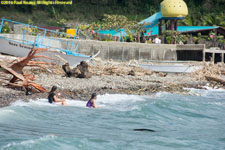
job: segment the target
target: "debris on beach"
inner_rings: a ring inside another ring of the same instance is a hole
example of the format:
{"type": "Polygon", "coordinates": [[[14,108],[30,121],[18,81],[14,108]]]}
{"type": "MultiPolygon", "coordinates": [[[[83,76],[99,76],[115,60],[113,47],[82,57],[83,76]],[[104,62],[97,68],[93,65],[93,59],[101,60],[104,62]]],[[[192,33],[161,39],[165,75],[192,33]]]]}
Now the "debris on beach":
{"type": "Polygon", "coordinates": [[[142,68],[137,65],[136,65],[134,61],[126,62],[104,61],[100,60],[102,59],[96,58],[92,60],[92,63],[83,61],[76,67],[72,69],[70,67],[68,63],[65,63],[62,67],[66,76],[68,77],[85,78],[91,78],[93,74],[94,75],[97,76],[107,75],[126,76],[124,75],[137,76],[152,75],[153,73],[153,71],[147,70],[142,68]]]}
{"type": "Polygon", "coordinates": [[[67,77],[71,77],[82,78],[91,78],[92,74],[89,70],[89,66],[87,62],[83,61],[81,61],[80,64],[75,67],[76,68],[71,69],[69,65],[69,63],[64,63],[66,64],[62,65],[62,69],[63,69],[67,77]]]}
{"type": "Polygon", "coordinates": [[[206,78],[208,81],[212,81],[216,82],[225,86],[225,80],[221,78],[217,77],[210,76],[206,76],[206,78]]]}
{"type": "Polygon", "coordinates": [[[225,86],[225,79],[222,78],[222,75],[224,75],[224,64],[219,64],[221,63],[215,64],[212,61],[210,62],[203,63],[203,68],[193,73],[193,77],[199,81],[201,81],[205,80],[211,82],[216,82],[218,84],[225,86]]]}
{"type": "Polygon", "coordinates": [[[138,63],[134,61],[135,60],[128,62],[120,62],[108,61],[106,62],[101,60],[101,59],[96,58],[92,61],[94,61],[94,65],[90,65],[90,73],[91,71],[93,75],[100,76],[105,75],[109,75],[126,76],[124,75],[139,76],[152,75],[153,73],[153,71],[147,70],[140,67],[136,64],[138,63]]]}
{"type": "Polygon", "coordinates": [[[24,68],[28,66],[32,68],[32,67],[45,69],[47,68],[46,65],[49,65],[54,63],[50,63],[41,61],[34,60],[32,59],[39,58],[44,58],[49,60],[53,60],[55,59],[46,56],[40,55],[35,55],[41,53],[49,51],[47,50],[49,49],[41,48],[35,48],[33,47],[30,51],[26,57],[15,59],[12,61],[2,61],[0,65],[1,71],[5,73],[0,75],[5,77],[0,79],[0,82],[12,87],[22,87],[26,89],[26,90],[31,89],[35,89],[39,91],[40,92],[47,92],[47,90],[45,88],[38,84],[34,82],[33,82],[35,77],[34,76],[33,74],[25,74],[23,70],[24,68]],[[7,75],[11,75],[11,78],[7,78],[7,75]]]}
{"type": "Polygon", "coordinates": [[[83,61],[79,62],[81,63],[74,69],[79,70],[77,71],[78,73],[77,77],[80,78],[91,78],[92,74],[89,70],[89,66],[87,62],[83,61]]]}
{"type": "Polygon", "coordinates": [[[62,64],[62,68],[66,75],[66,77],[70,77],[74,74],[73,73],[71,69],[68,62],[66,62],[63,66],[62,64]]]}

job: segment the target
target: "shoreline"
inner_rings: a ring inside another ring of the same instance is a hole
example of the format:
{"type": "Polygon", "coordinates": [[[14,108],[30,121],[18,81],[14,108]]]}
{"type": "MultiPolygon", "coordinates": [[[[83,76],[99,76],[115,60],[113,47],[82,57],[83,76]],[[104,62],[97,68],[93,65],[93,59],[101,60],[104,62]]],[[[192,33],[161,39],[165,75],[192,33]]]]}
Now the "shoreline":
{"type": "MultiPolygon", "coordinates": [[[[150,81],[147,76],[139,82],[141,77],[140,78],[128,76],[125,77],[115,76],[113,80],[111,75],[101,77],[95,76],[89,79],[85,79],[69,78],[52,75],[48,77],[49,84],[47,81],[38,78],[48,86],[43,86],[47,89],[50,89],[54,85],[58,86],[57,92],[60,92],[63,98],[71,100],[78,100],[87,101],[90,97],[91,94],[95,92],[99,95],[108,94],[117,94],[140,95],[150,95],[154,93],[161,92],[166,92],[180,94],[188,94],[189,90],[183,88],[195,88],[200,89],[208,83],[204,82],[192,82],[192,81],[180,83],[170,83],[172,82],[163,83],[159,81],[163,78],[167,81],[178,77],[180,75],[172,75],[175,77],[158,77],[158,80],[154,80],[150,81]],[[115,78],[120,81],[117,83],[114,82],[115,78]],[[95,82],[102,82],[99,84],[95,84],[95,82]],[[68,85],[68,82],[72,84],[68,85]],[[58,80],[53,80],[55,78],[58,80]],[[74,86],[72,85],[78,83],[74,86]],[[134,79],[130,80],[129,78],[134,79]],[[111,80],[111,83],[108,81],[111,80]]],[[[21,89],[14,89],[6,87],[0,86],[0,107],[5,107],[18,100],[22,100],[27,102],[31,99],[34,100],[43,99],[47,99],[49,93],[33,93],[30,95],[25,95],[25,91],[21,89]]]]}
{"type": "MultiPolygon", "coordinates": [[[[218,66],[211,65],[205,66],[201,63],[195,63],[196,66],[200,66],[204,69],[191,73],[164,73],[156,72],[144,69],[138,66],[136,61],[125,62],[103,61],[99,59],[94,59],[92,63],[88,62],[88,70],[91,72],[92,76],[91,78],[84,78],[66,77],[64,72],[61,66],[55,65],[47,67],[50,72],[39,68],[34,68],[26,67],[23,71],[27,74],[32,74],[36,76],[34,82],[41,85],[49,91],[53,85],[58,87],[57,93],[59,91],[64,99],[76,100],[80,100],[87,101],[90,97],[92,93],[97,93],[98,95],[109,94],[118,94],[141,95],[148,95],[159,92],[166,92],[180,94],[188,94],[189,91],[185,88],[205,89],[202,87],[207,85],[211,87],[216,87],[214,86],[225,88],[225,86],[221,85],[217,83],[206,80],[204,72],[210,70],[210,74],[215,74],[214,72],[218,73],[218,66]]],[[[25,91],[20,88],[10,88],[0,83],[0,108],[3,107],[8,106],[12,103],[18,100],[28,101],[30,99],[36,100],[37,99],[47,99],[49,93],[39,93],[35,92],[30,95],[26,96],[25,91]]],[[[3,77],[10,79],[9,74],[3,77]]],[[[223,71],[223,66],[219,68],[223,71]]],[[[3,58],[2,62],[5,60],[3,58]]]]}

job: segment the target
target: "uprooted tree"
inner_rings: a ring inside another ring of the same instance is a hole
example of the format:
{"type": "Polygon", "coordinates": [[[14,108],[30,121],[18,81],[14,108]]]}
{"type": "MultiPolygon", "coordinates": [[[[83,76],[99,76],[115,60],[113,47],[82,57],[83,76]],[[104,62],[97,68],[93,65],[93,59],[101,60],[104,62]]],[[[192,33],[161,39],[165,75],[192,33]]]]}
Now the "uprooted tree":
{"type": "Polygon", "coordinates": [[[26,57],[20,58],[10,63],[11,62],[7,62],[0,64],[1,71],[2,69],[4,73],[12,75],[11,79],[0,79],[0,82],[13,87],[23,87],[26,89],[35,89],[39,91],[40,92],[47,92],[47,90],[45,88],[38,84],[34,82],[34,75],[30,74],[25,74],[23,71],[24,67],[28,66],[33,67],[46,68],[46,65],[49,65],[54,63],[40,61],[34,60],[32,59],[39,58],[44,58],[50,60],[54,60],[54,59],[47,56],[41,55],[35,55],[48,51],[48,49],[42,48],[35,48],[33,47],[30,51],[26,57]]]}

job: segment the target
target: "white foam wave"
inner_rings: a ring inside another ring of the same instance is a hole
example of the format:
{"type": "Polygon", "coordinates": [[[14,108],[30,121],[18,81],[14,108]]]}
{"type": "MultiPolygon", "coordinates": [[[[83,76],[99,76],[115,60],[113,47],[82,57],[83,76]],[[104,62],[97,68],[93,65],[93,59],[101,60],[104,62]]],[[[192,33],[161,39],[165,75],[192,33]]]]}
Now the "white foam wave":
{"type": "Polygon", "coordinates": [[[146,101],[146,97],[145,99],[144,96],[133,95],[119,94],[107,94],[103,95],[100,95],[97,97],[96,104],[97,105],[101,108],[108,109],[110,109],[122,111],[126,111],[139,109],[139,108],[136,104],[137,102],[146,101]]]}
{"type": "MultiPolygon", "coordinates": [[[[54,103],[50,104],[47,99],[42,99],[32,100],[32,99],[27,102],[25,102],[21,100],[19,100],[12,104],[12,106],[22,107],[25,106],[29,107],[30,106],[43,106],[56,107],[63,106],[59,103],[54,103]]],[[[66,100],[66,102],[67,106],[71,106],[84,107],[86,106],[86,102],[85,101],[73,100],[66,100]]]]}
{"type": "Polygon", "coordinates": [[[14,115],[16,112],[13,110],[9,109],[9,107],[1,109],[0,110],[0,121],[3,121],[3,119],[8,117],[10,115],[14,115]]]}
{"type": "MultiPolygon", "coordinates": [[[[130,110],[134,109],[138,109],[135,103],[139,102],[144,101],[146,100],[145,96],[132,95],[120,94],[106,94],[102,95],[98,95],[97,97],[96,104],[97,105],[101,108],[106,108],[108,109],[113,108],[113,109],[118,108],[120,108],[121,111],[123,108],[127,108],[123,110],[127,110],[129,108],[130,110]]],[[[25,106],[30,107],[35,106],[33,107],[41,106],[58,107],[62,105],[59,103],[55,104],[49,104],[47,99],[39,99],[37,100],[30,100],[27,102],[22,101],[22,100],[17,101],[11,105],[14,106],[21,107],[25,106]]],[[[81,107],[86,108],[86,101],[74,100],[66,100],[67,106],[81,107]]],[[[151,96],[150,97],[151,99],[151,96]]]]}
{"type": "Polygon", "coordinates": [[[2,109],[1,111],[0,109],[0,114],[3,114],[8,113],[6,114],[11,113],[15,113],[15,111],[10,109],[2,109]]]}
{"type": "Polygon", "coordinates": [[[52,104],[48,103],[47,99],[43,99],[33,100],[32,99],[27,102],[20,100],[17,101],[12,104],[12,106],[54,106],[52,107],[57,106],[59,105],[55,104],[52,104]]]}
{"type": "Polygon", "coordinates": [[[106,94],[104,95],[99,95],[97,98],[97,99],[96,103],[101,104],[105,104],[109,105],[107,104],[114,105],[124,103],[130,102],[128,103],[134,103],[140,101],[145,101],[145,99],[143,97],[134,95],[118,94],[106,94]]]}
{"type": "Polygon", "coordinates": [[[34,146],[39,143],[45,141],[49,141],[54,140],[58,137],[54,135],[47,135],[43,137],[41,137],[38,139],[31,140],[27,140],[19,142],[14,142],[10,143],[5,146],[3,146],[2,150],[9,149],[14,147],[21,146],[30,147],[30,149],[33,145],[34,146]]]}
{"type": "Polygon", "coordinates": [[[169,93],[167,92],[160,92],[156,93],[154,96],[153,94],[153,98],[156,97],[154,98],[159,98],[167,96],[169,93]]]}
{"type": "Polygon", "coordinates": [[[208,102],[208,104],[215,105],[223,107],[225,107],[225,102],[208,102]]]}
{"type": "Polygon", "coordinates": [[[68,106],[81,107],[86,107],[86,103],[88,103],[86,101],[74,100],[66,100],[67,107],[68,106]]]}
{"type": "MultiPolygon", "coordinates": [[[[140,96],[133,95],[119,94],[105,94],[103,95],[99,95],[97,96],[97,100],[95,101],[96,105],[98,105],[101,110],[101,108],[106,109],[111,109],[122,110],[122,111],[138,109],[138,108],[135,104],[136,102],[145,101],[146,99],[144,97],[140,96]]],[[[67,100],[67,102],[68,106],[83,107],[87,108],[86,107],[86,105],[87,101],[81,101],[67,100]]]]}
{"type": "Polygon", "coordinates": [[[189,94],[194,95],[205,97],[210,97],[208,98],[213,97],[217,94],[215,93],[225,93],[225,89],[219,88],[214,88],[206,86],[203,86],[203,89],[188,88],[186,89],[190,90],[189,93],[189,94]]]}

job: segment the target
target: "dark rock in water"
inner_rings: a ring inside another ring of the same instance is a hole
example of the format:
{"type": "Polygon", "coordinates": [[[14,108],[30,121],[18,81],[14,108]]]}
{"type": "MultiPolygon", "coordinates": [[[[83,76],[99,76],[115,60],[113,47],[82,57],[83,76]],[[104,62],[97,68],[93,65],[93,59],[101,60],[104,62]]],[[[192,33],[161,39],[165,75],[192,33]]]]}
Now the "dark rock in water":
{"type": "Polygon", "coordinates": [[[153,132],[157,132],[155,130],[147,129],[132,129],[135,131],[144,131],[153,132]]]}

